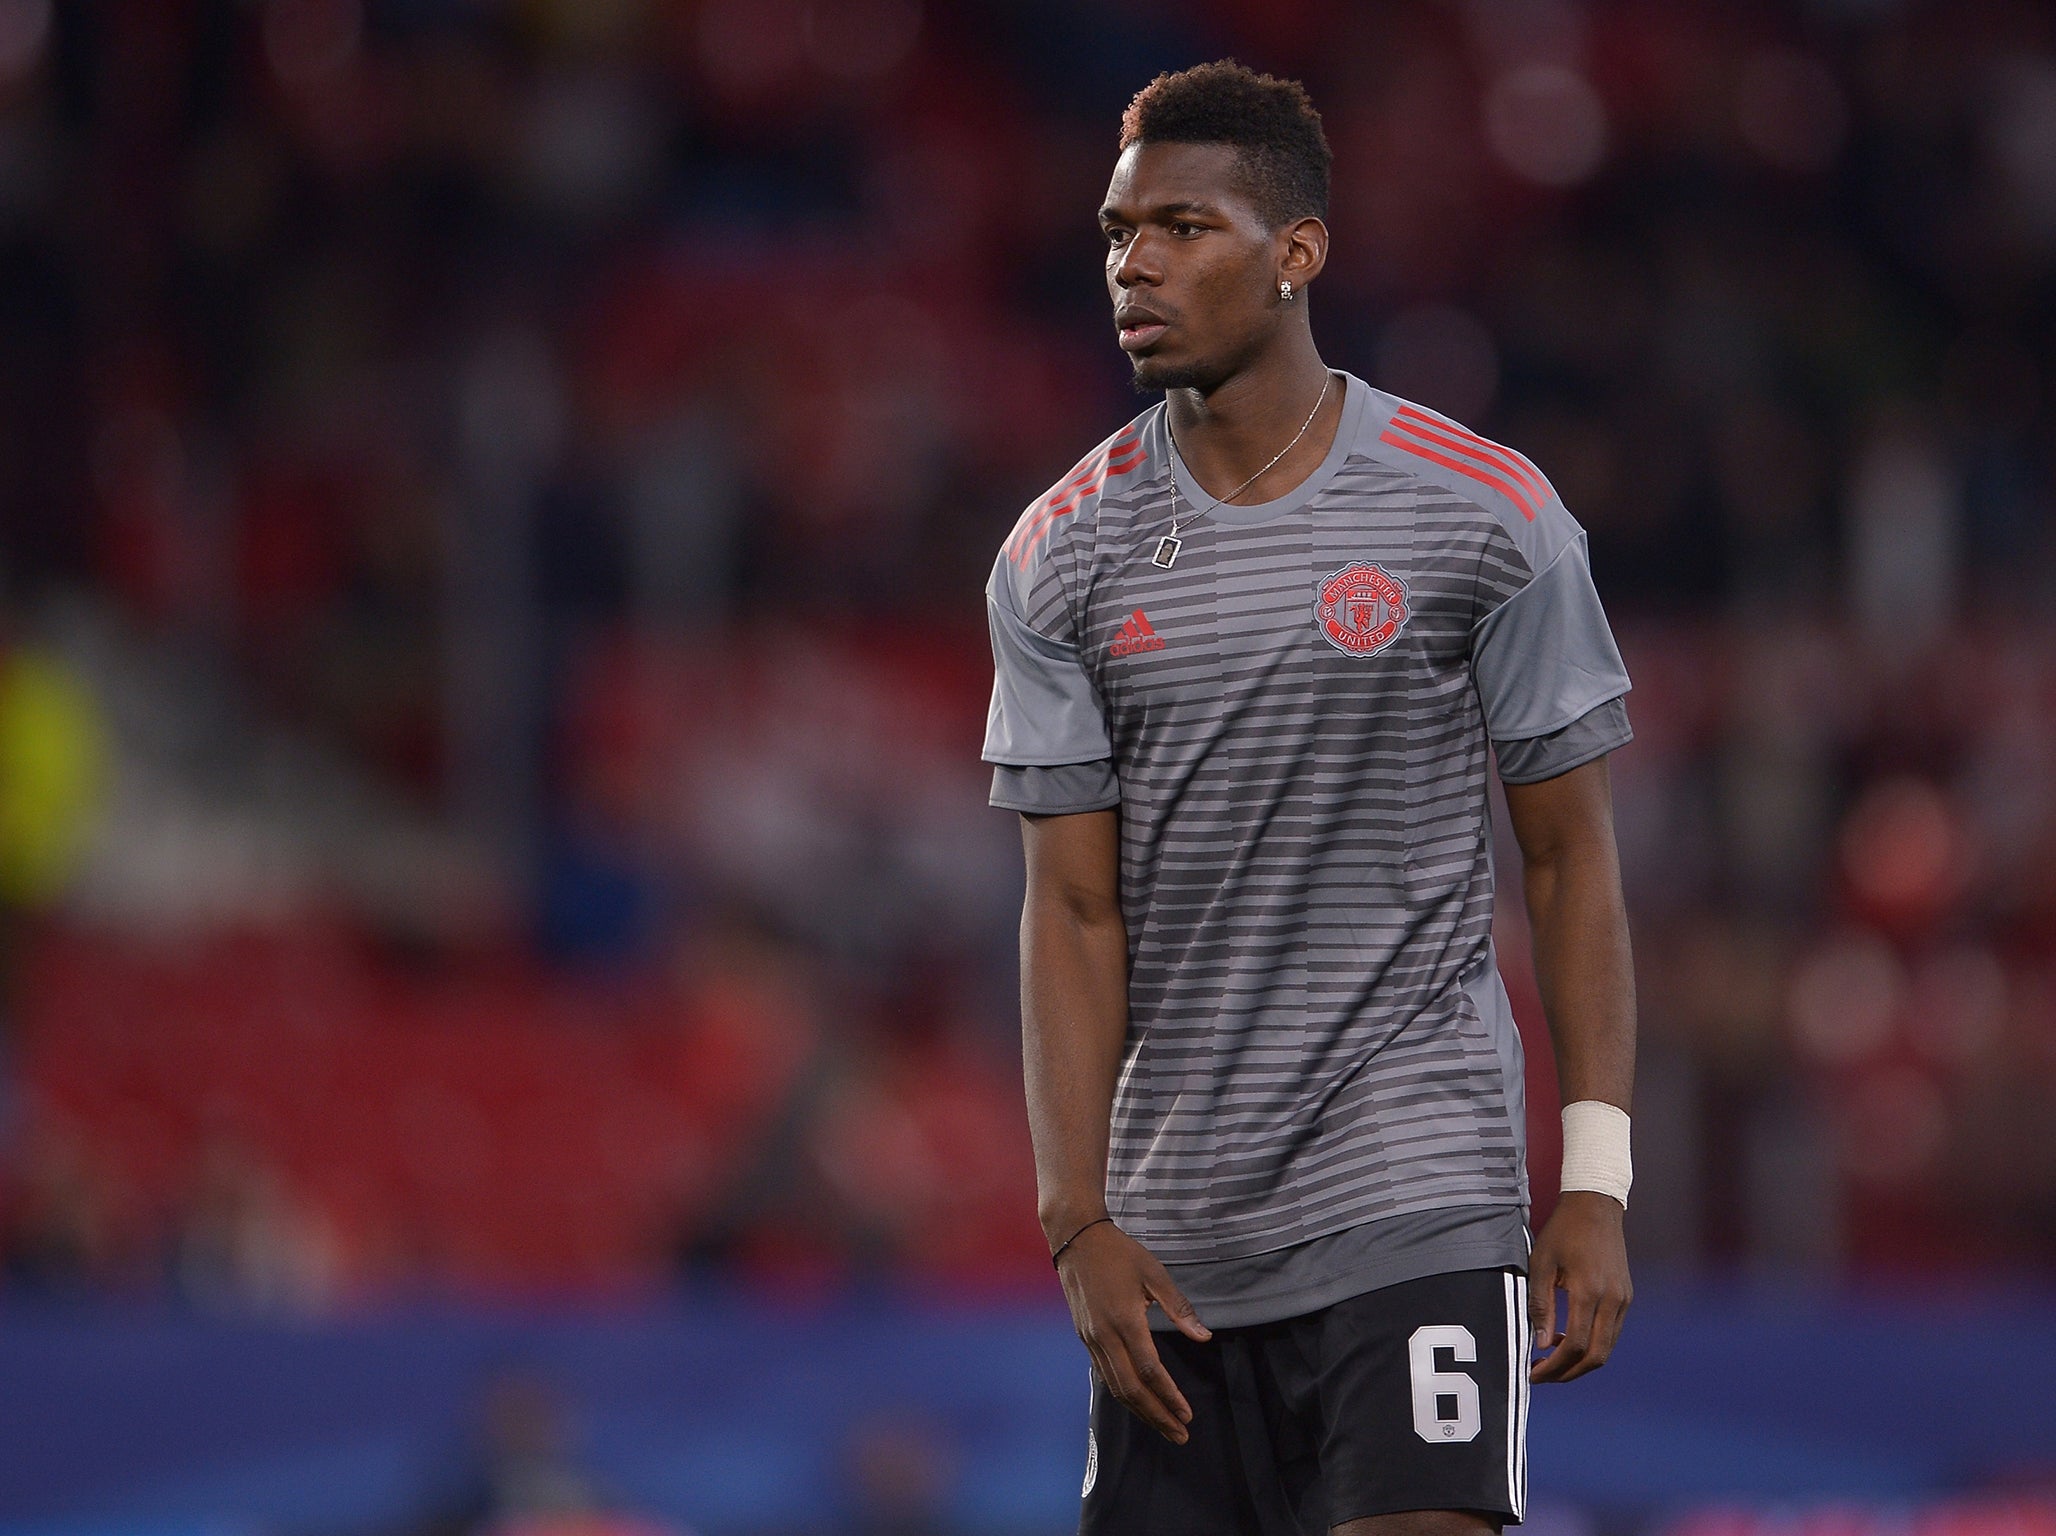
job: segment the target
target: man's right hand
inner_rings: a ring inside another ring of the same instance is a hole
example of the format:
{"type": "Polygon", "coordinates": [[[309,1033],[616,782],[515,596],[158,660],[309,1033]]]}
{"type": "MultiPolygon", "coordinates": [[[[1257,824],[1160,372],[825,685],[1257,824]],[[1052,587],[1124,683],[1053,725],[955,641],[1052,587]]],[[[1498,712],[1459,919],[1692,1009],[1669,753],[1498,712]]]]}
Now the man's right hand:
{"type": "Polygon", "coordinates": [[[1162,1265],[1146,1248],[1110,1222],[1101,1222],[1079,1233],[1058,1261],[1058,1270],[1074,1324],[1101,1378],[1115,1398],[1174,1445],[1187,1443],[1192,1410],[1158,1355],[1147,1321],[1147,1307],[1153,1300],[1185,1335],[1202,1343],[1212,1336],[1162,1265]]]}

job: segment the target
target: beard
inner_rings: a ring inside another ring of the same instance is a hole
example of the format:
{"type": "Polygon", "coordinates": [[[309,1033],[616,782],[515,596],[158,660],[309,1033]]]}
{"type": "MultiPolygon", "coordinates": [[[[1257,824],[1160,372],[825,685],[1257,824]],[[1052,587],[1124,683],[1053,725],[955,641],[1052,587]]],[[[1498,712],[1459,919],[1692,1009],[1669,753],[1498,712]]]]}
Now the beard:
{"type": "Polygon", "coordinates": [[[1149,358],[1135,358],[1130,385],[1136,394],[1146,394],[1191,388],[1205,395],[1225,380],[1226,372],[1220,368],[1199,363],[1161,363],[1149,358]]]}
{"type": "Polygon", "coordinates": [[[1131,386],[1137,394],[1190,390],[1207,397],[1258,359],[1265,336],[1219,338],[1214,345],[1211,356],[1175,358],[1131,356],[1131,386]]]}

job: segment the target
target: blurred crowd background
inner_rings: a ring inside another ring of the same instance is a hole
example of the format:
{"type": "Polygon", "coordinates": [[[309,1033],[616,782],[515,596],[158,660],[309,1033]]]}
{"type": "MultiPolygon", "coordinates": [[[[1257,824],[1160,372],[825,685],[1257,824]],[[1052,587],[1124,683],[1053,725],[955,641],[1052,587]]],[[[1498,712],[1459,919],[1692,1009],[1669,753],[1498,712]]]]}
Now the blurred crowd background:
{"type": "MultiPolygon", "coordinates": [[[[1139,405],[1112,340],[1094,220],[1125,99],[1158,70],[1225,55],[1307,81],[1335,147],[1334,255],[1310,302],[1329,361],[1513,444],[1545,468],[1581,522],[1637,688],[1614,782],[1642,993],[1635,1254],[1651,1272],[2049,1281],[2056,1239],[2056,11],[2029,0],[1608,0],[101,0],[0,0],[0,1262],[16,1313],[34,1295],[308,1319],[405,1301],[643,1300],[706,1284],[806,1299],[881,1286],[1048,1300],[1015,1054],[1016,830],[985,804],[983,575],[1020,508],[1139,405]]],[[[1511,880],[1499,940],[1530,1047],[1538,1196],[1553,1188],[1554,1088],[1511,880]]],[[[518,1439],[546,1415],[516,1389],[500,1419],[518,1439]]],[[[879,1476],[919,1481],[887,1443],[879,1476]]]]}

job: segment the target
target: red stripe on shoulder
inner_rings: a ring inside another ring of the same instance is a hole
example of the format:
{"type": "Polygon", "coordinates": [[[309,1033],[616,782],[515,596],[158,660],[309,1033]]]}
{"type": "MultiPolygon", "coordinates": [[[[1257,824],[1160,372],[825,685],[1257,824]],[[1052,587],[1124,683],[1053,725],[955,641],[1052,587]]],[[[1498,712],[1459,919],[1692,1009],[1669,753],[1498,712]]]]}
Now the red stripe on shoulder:
{"type": "Polygon", "coordinates": [[[1535,495],[1538,505],[1549,501],[1551,490],[1546,480],[1530,461],[1516,451],[1485,438],[1451,421],[1430,415],[1413,407],[1402,405],[1395,413],[1394,425],[1413,432],[1426,439],[1492,463],[1520,480],[1535,495]]]}
{"type": "Polygon", "coordinates": [[[1081,487],[1067,500],[1042,512],[1027,533],[1024,541],[1013,557],[1018,566],[1025,568],[1034,551],[1042,543],[1058,520],[1075,512],[1085,497],[1100,490],[1104,482],[1101,478],[1081,487]]]}
{"type": "Polygon", "coordinates": [[[1533,485],[1539,492],[1547,489],[1546,480],[1532,462],[1516,450],[1490,439],[1452,420],[1410,405],[1402,404],[1394,414],[1401,419],[1429,427],[1465,441],[1498,456],[1519,468],[1525,481],[1533,485]]]}
{"type": "Polygon", "coordinates": [[[1426,460],[1436,463],[1497,490],[1515,503],[1526,520],[1533,522],[1537,511],[1524,487],[1509,479],[1489,471],[1477,462],[1452,456],[1401,436],[1389,428],[1381,436],[1381,441],[1426,460]]]}
{"type": "Polygon", "coordinates": [[[1009,554],[1014,553],[1016,545],[1042,522],[1046,514],[1063,502],[1078,487],[1098,476],[1103,465],[1111,472],[1122,472],[1140,460],[1140,435],[1132,425],[1112,437],[1076,465],[1024,516],[1009,544],[1009,554]],[[1124,461],[1118,465],[1111,463],[1117,456],[1124,461]]]}
{"type": "Polygon", "coordinates": [[[1081,463],[1023,517],[1005,551],[1017,566],[1024,567],[1055,521],[1075,511],[1084,498],[1100,490],[1109,477],[1132,470],[1146,458],[1138,432],[1132,425],[1117,433],[1081,463]]]}

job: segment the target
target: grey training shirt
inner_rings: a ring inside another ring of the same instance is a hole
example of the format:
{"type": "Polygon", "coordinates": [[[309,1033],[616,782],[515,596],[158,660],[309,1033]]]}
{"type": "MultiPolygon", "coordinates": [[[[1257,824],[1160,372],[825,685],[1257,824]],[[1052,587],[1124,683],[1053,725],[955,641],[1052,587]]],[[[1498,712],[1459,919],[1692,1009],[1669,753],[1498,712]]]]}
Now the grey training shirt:
{"type": "Polygon", "coordinates": [[[1176,468],[1181,547],[1169,568],[1152,561],[1171,526],[1173,472],[1161,405],[1118,432],[1025,512],[997,559],[987,591],[996,676],[983,757],[995,766],[994,805],[1049,814],[1119,807],[1121,896],[1129,948],[1129,1027],[1113,1109],[1107,1196],[1114,1218],[1165,1261],[1210,1325],[1235,1326],[1299,1314],[1382,1284],[1452,1270],[1526,1261],[1523,1054],[1490,945],[1494,893],[1485,779],[1491,749],[1511,783],[1551,778],[1629,741],[1625,672],[1588,571],[1584,534],[1531,463],[1449,421],[1343,375],[1345,408],[1331,451],[1306,482],[1269,504],[1207,508],[1213,499],[1176,468]]]}

